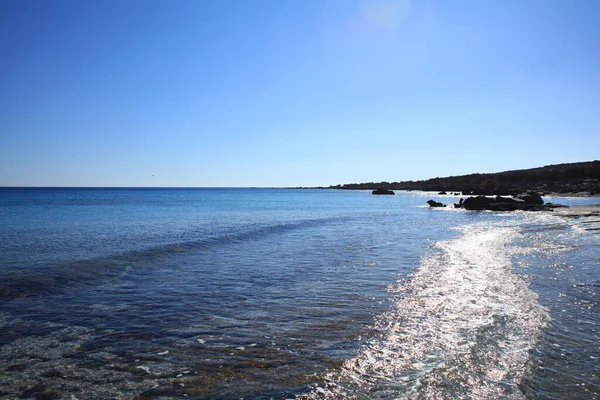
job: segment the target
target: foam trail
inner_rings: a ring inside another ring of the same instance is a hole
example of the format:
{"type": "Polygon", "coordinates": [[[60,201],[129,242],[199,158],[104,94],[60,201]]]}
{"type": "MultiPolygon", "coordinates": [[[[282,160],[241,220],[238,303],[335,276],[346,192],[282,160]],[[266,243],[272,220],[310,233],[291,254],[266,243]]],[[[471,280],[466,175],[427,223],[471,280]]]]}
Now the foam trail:
{"type": "Polygon", "coordinates": [[[517,251],[511,243],[519,234],[518,228],[501,226],[497,223],[480,223],[463,228],[462,235],[455,239],[438,242],[422,260],[419,268],[412,280],[400,283],[390,288],[396,300],[391,310],[378,318],[375,327],[376,336],[368,341],[356,357],[344,363],[341,370],[330,372],[325,376],[326,384],[309,394],[307,398],[349,398],[353,399],[404,398],[466,398],[481,399],[504,398],[525,398],[518,386],[526,369],[529,353],[548,317],[546,311],[537,303],[537,295],[530,291],[525,280],[512,272],[511,253],[517,251]]]}

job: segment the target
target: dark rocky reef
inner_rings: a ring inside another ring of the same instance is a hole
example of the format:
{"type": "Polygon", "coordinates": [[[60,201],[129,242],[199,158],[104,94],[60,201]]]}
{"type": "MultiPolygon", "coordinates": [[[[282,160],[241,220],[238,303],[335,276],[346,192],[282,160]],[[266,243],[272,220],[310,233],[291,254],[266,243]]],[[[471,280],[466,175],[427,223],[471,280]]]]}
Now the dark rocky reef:
{"type": "Polygon", "coordinates": [[[530,211],[537,211],[552,210],[552,207],[545,205],[543,199],[538,193],[529,191],[531,192],[524,193],[512,198],[510,197],[497,196],[493,197],[479,196],[469,197],[464,200],[462,198],[458,204],[454,204],[455,208],[463,208],[467,210],[479,210],[502,211],[513,211],[517,210],[530,211]]]}
{"type": "Polygon", "coordinates": [[[433,200],[428,200],[427,203],[431,207],[446,207],[446,205],[440,202],[437,202],[433,200]]]}
{"type": "Polygon", "coordinates": [[[544,203],[543,199],[539,193],[532,191],[528,191],[530,192],[523,193],[516,196],[517,199],[522,201],[528,204],[543,205],[544,203]]]}
{"type": "MultiPolygon", "coordinates": [[[[481,211],[481,210],[498,211],[513,211],[517,210],[530,211],[551,211],[555,208],[566,207],[560,204],[544,203],[540,194],[532,191],[512,197],[504,197],[502,196],[488,197],[482,195],[478,196],[472,196],[465,199],[461,198],[459,202],[454,204],[454,208],[462,208],[466,210],[481,211]]],[[[432,207],[445,207],[445,205],[439,202],[432,200],[426,202],[432,207]]]]}
{"type": "Polygon", "coordinates": [[[392,190],[384,189],[379,188],[372,191],[372,194],[375,195],[395,195],[395,194],[392,190]]]}

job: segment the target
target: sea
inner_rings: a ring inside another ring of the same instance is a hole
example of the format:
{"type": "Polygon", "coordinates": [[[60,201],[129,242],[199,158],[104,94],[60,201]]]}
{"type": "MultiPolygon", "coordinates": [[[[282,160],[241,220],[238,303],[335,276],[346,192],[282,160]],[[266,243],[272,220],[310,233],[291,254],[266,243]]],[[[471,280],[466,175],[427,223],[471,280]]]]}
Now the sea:
{"type": "MultiPolygon", "coordinates": [[[[419,192],[397,192],[395,196],[374,196],[367,191],[243,188],[1,188],[0,193],[0,399],[600,399],[600,229],[590,217],[569,218],[550,212],[493,212],[427,207],[426,200],[457,203],[459,196],[419,192]]],[[[544,198],[548,201],[574,205],[600,203],[599,198],[544,198]]]]}

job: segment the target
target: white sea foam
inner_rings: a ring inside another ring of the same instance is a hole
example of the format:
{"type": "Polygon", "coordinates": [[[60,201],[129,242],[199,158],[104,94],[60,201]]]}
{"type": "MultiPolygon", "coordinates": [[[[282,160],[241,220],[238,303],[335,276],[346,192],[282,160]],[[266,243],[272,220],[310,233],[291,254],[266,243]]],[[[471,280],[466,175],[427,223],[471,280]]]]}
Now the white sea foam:
{"type": "Polygon", "coordinates": [[[528,359],[528,355],[548,317],[546,311],[538,304],[536,295],[528,289],[528,283],[521,277],[513,273],[513,241],[521,234],[518,228],[490,222],[466,226],[458,238],[437,243],[421,261],[419,268],[411,280],[399,283],[389,289],[396,299],[391,310],[378,318],[375,327],[378,337],[369,340],[356,357],[344,363],[340,371],[329,372],[325,378],[328,384],[307,396],[314,398],[432,398],[447,398],[450,394],[468,398],[524,398],[518,387],[528,359]]]}

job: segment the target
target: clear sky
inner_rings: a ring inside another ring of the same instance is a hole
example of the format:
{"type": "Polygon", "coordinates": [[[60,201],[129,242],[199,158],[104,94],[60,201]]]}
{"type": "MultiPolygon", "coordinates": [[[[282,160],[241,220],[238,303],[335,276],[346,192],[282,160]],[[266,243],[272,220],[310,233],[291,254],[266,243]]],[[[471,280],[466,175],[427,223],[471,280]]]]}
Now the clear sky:
{"type": "Polygon", "coordinates": [[[600,0],[187,0],[0,0],[0,186],[314,186],[356,182],[412,180],[477,172],[490,172],[600,159],[600,0]]]}

